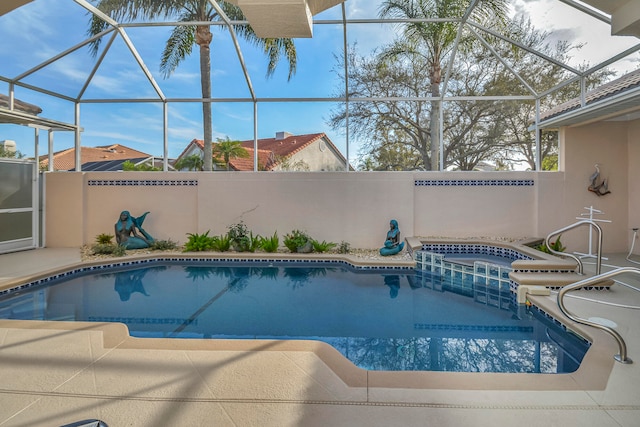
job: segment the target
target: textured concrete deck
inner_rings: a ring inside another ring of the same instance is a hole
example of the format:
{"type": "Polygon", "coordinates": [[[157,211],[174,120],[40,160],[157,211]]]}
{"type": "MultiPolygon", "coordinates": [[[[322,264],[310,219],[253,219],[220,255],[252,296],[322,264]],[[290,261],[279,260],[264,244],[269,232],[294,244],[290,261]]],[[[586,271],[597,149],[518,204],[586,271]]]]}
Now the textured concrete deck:
{"type": "MultiPolygon", "coordinates": [[[[639,318],[640,294],[618,284],[609,291],[575,292],[584,299],[570,298],[566,306],[585,317],[596,317],[613,320],[627,343],[629,355],[636,363],[625,365],[612,361],[617,348],[613,339],[592,328],[584,327],[595,343],[576,375],[425,373],[374,373],[355,368],[325,344],[304,342],[131,339],[123,325],[95,323],[0,321],[0,426],[58,426],[85,419],[99,418],[111,426],[447,426],[640,426],[640,337],[639,318]],[[598,300],[625,306],[603,305],[590,300],[598,300]]],[[[80,262],[79,252],[73,249],[45,249],[0,255],[0,286],[16,279],[80,262]]],[[[530,298],[533,302],[556,312],[555,294],[530,298]]],[[[625,255],[608,255],[607,264],[639,266],[625,262],[625,255]]],[[[638,277],[620,278],[639,287],[638,277]]]]}

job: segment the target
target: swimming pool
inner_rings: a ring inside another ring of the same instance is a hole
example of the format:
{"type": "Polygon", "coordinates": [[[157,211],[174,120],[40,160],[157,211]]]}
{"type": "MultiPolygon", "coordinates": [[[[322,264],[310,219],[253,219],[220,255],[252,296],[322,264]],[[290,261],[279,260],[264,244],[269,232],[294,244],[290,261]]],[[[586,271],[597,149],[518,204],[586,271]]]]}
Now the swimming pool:
{"type": "MultiPolygon", "coordinates": [[[[508,304],[493,305],[447,286],[438,288],[432,278],[407,269],[354,269],[345,263],[237,262],[176,262],[164,261],[90,272],[76,273],[4,295],[0,298],[0,318],[116,322],[126,323],[132,336],[178,338],[313,339],[329,343],[360,368],[374,370],[417,370],[483,372],[572,372],[577,368],[589,344],[577,336],[565,333],[560,325],[532,308],[508,304]]],[[[485,286],[484,292],[507,301],[509,294],[485,286]]]]}

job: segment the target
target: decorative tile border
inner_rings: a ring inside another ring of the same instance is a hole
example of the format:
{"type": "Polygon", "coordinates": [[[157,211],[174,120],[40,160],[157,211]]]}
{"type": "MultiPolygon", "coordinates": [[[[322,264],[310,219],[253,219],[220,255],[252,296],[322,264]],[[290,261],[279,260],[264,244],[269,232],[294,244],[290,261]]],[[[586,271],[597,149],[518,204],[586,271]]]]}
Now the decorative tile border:
{"type": "MultiPolygon", "coordinates": [[[[591,291],[606,291],[610,290],[610,286],[588,286],[581,288],[582,290],[591,291]]],[[[517,281],[510,280],[509,286],[512,293],[517,293],[517,290],[520,285],[517,281]]],[[[560,291],[564,286],[545,285],[546,288],[552,291],[560,291]]],[[[545,269],[544,273],[549,273],[545,269]]],[[[574,271],[568,271],[571,273],[574,271]]]]}
{"type": "Polygon", "coordinates": [[[570,329],[564,324],[551,314],[547,312],[543,309],[537,306],[533,305],[529,308],[534,310],[538,313],[551,321],[562,329],[567,332],[567,331],[571,333],[584,342],[590,346],[592,345],[592,341],[584,337],[573,329],[570,329]]]}
{"type": "Polygon", "coordinates": [[[198,180],[88,180],[88,185],[91,186],[198,186],[198,180]]]}
{"type": "Polygon", "coordinates": [[[533,333],[535,329],[531,326],[496,326],[474,325],[444,324],[436,324],[414,323],[414,329],[419,330],[425,330],[470,331],[493,332],[506,332],[529,333],[533,333]]]}
{"type": "Polygon", "coordinates": [[[533,260],[533,258],[514,249],[483,244],[456,244],[424,243],[422,245],[422,250],[436,253],[444,255],[451,254],[460,254],[483,255],[494,256],[511,259],[512,261],[519,260],[533,260]]]}
{"type": "Polygon", "coordinates": [[[116,322],[128,324],[159,324],[182,325],[198,325],[198,320],[189,318],[159,318],[137,317],[121,317],[99,316],[89,316],[87,321],[98,322],[116,322]]]}
{"type": "MultiPolygon", "coordinates": [[[[107,273],[111,270],[140,266],[151,266],[164,263],[173,264],[214,264],[218,263],[235,264],[258,264],[276,267],[291,266],[313,266],[317,267],[338,266],[344,267],[357,272],[378,272],[382,271],[403,273],[404,272],[414,272],[413,266],[394,266],[374,265],[358,266],[343,260],[309,259],[267,259],[245,258],[195,258],[160,257],[150,259],[136,260],[80,267],[65,271],[11,288],[0,291],[0,297],[5,295],[37,286],[44,285],[59,279],[95,272],[107,273]]],[[[215,265],[208,265],[215,268],[215,265]]]]}
{"type": "Polygon", "coordinates": [[[517,269],[513,269],[514,274],[515,273],[575,273],[575,269],[524,269],[521,268],[517,269]]]}
{"type": "MultiPolygon", "coordinates": [[[[518,288],[522,285],[514,280],[510,280],[509,283],[509,287],[511,292],[513,293],[517,293],[518,288]]],[[[543,286],[552,291],[558,291],[562,289],[562,286],[546,285],[545,286],[543,286]]],[[[583,289],[587,290],[587,287],[583,289]]]]}
{"type": "Polygon", "coordinates": [[[414,186],[519,186],[517,187],[526,186],[534,186],[534,180],[531,179],[521,180],[497,179],[499,180],[414,180],[414,186]]]}

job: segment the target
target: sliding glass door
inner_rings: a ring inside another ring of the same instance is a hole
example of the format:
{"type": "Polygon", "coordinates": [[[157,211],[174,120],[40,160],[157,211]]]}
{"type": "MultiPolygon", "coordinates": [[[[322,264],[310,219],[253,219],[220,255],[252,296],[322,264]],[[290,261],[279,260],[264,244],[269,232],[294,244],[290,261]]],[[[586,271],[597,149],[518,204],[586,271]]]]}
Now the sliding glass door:
{"type": "Polygon", "coordinates": [[[0,253],[33,248],[37,247],[38,229],[38,211],[37,207],[38,199],[36,164],[34,160],[11,159],[0,159],[0,253]]]}

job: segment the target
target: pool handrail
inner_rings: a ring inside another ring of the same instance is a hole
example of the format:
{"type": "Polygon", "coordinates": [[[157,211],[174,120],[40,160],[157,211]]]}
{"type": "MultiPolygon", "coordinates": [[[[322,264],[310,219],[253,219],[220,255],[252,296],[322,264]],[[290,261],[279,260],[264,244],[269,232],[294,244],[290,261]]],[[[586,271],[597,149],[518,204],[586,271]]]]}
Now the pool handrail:
{"type": "Polygon", "coordinates": [[[624,273],[634,273],[640,275],[640,268],[632,267],[620,267],[610,271],[596,276],[590,277],[563,287],[559,292],[557,296],[557,302],[559,307],[563,314],[573,321],[600,329],[612,335],[617,342],[619,349],[619,353],[613,356],[615,360],[624,364],[629,364],[633,363],[631,359],[627,357],[627,349],[625,341],[617,331],[610,327],[590,320],[579,317],[569,312],[565,305],[564,300],[565,295],[570,291],[582,288],[586,286],[593,285],[606,279],[617,276],[624,273]]]}
{"type": "Polygon", "coordinates": [[[584,270],[583,264],[580,258],[573,254],[557,251],[551,248],[550,238],[561,233],[586,224],[595,228],[598,233],[597,258],[596,265],[596,275],[600,275],[601,271],[602,249],[602,243],[603,239],[601,227],[595,222],[591,220],[582,220],[552,232],[545,237],[545,243],[548,249],[552,254],[560,256],[567,256],[574,259],[577,264],[577,273],[582,275],[584,270]]]}

